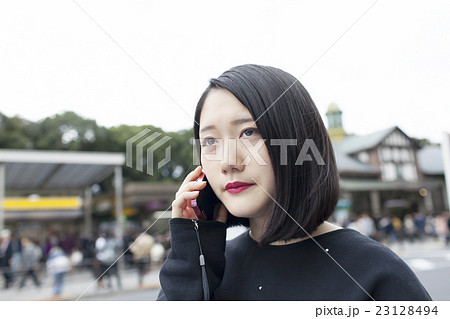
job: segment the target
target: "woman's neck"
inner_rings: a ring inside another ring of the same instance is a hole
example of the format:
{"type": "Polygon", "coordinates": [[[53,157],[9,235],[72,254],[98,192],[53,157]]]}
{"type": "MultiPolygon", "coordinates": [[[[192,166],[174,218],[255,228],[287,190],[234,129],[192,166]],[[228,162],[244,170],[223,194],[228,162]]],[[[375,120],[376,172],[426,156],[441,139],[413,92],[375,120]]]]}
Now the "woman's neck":
{"type": "Polygon", "coordinates": [[[254,218],[251,218],[250,221],[250,235],[255,241],[259,241],[264,231],[264,225],[266,218],[258,217],[254,218]]]}
{"type": "MultiPolygon", "coordinates": [[[[306,236],[301,238],[297,238],[286,241],[276,241],[269,244],[275,246],[292,244],[298,242],[326,233],[343,228],[328,222],[324,222],[318,226],[316,230],[311,233],[310,236],[306,236]]],[[[250,221],[250,236],[253,240],[258,241],[261,237],[263,233],[264,229],[264,224],[265,220],[256,218],[252,218],[250,221]]]]}

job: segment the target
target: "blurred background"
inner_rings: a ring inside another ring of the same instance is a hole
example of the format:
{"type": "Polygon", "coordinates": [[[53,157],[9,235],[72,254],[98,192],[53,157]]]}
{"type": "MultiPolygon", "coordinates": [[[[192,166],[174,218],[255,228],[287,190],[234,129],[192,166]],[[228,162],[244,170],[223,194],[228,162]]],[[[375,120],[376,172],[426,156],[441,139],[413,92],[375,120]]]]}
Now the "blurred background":
{"type": "MultiPolygon", "coordinates": [[[[195,166],[192,126],[195,106],[209,79],[236,65],[253,63],[278,67],[295,75],[311,94],[331,136],[340,174],[341,196],[331,222],[352,228],[387,245],[408,263],[435,300],[450,300],[450,237],[449,206],[450,153],[448,89],[450,82],[449,2],[397,1],[393,3],[378,1],[286,1],[212,2],[201,1],[130,2],[108,1],[24,1],[1,4],[0,13],[0,300],[155,300],[159,287],[158,272],[170,249],[168,222],[170,205],[182,180],[195,166]]],[[[231,229],[227,237],[231,238],[244,230],[231,229]]]]}

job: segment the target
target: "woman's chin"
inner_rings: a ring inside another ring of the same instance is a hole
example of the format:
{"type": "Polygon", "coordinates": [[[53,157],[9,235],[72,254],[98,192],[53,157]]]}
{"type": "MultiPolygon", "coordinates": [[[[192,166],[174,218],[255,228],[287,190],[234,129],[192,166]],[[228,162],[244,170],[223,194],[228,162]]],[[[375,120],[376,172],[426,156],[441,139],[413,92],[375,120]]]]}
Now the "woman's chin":
{"type": "Polygon", "coordinates": [[[254,217],[255,214],[253,212],[245,211],[241,210],[243,209],[238,209],[234,210],[232,209],[227,211],[231,212],[229,213],[235,217],[240,218],[250,218],[254,217]]]}

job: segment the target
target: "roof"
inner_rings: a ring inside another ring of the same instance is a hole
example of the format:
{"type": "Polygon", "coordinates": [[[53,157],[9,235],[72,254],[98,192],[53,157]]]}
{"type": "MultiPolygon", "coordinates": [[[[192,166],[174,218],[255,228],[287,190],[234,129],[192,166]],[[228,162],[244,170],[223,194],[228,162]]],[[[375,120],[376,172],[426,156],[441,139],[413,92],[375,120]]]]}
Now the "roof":
{"type": "Polygon", "coordinates": [[[417,156],[418,164],[421,170],[424,174],[433,175],[443,175],[444,173],[443,156],[442,158],[441,146],[431,146],[426,146],[421,149],[417,152],[417,156]]]}
{"type": "Polygon", "coordinates": [[[371,166],[349,156],[342,152],[338,145],[333,143],[338,170],[340,172],[366,173],[367,174],[379,174],[380,172],[378,168],[371,166]]]}
{"type": "Polygon", "coordinates": [[[362,136],[350,135],[343,140],[339,143],[337,145],[341,151],[347,154],[353,153],[364,150],[370,149],[378,145],[389,135],[395,130],[400,129],[395,126],[389,128],[374,132],[370,134],[362,136]]]}
{"type": "Polygon", "coordinates": [[[328,107],[326,114],[333,113],[342,113],[342,112],[339,108],[337,104],[333,103],[331,103],[328,107]]]}
{"type": "Polygon", "coordinates": [[[18,190],[22,189],[37,190],[58,190],[62,189],[73,190],[80,190],[99,182],[103,180],[113,172],[115,166],[122,166],[125,162],[125,155],[121,153],[95,152],[56,151],[42,150],[30,150],[0,149],[0,163],[5,163],[5,186],[7,190],[18,190]]]}

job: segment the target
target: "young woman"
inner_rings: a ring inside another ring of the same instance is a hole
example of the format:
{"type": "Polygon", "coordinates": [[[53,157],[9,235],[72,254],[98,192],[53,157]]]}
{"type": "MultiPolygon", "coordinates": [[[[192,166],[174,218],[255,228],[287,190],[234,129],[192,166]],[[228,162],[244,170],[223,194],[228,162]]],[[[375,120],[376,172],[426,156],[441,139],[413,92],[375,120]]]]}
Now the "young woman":
{"type": "Polygon", "coordinates": [[[161,290],[157,300],[430,300],[430,297],[415,275],[402,260],[386,247],[350,229],[344,229],[326,221],[334,211],[339,195],[339,178],[332,146],[328,134],[315,105],[305,88],[291,75],[277,68],[255,65],[242,65],[229,70],[212,80],[199,100],[195,114],[194,132],[201,164],[185,178],[172,204],[172,217],[170,224],[172,249],[160,272],[161,290]],[[251,229],[231,241],[225,241],[227,227],[236,224],[248,225],[251,229]],[[208,191],[214,195],[198,204],[210,220],[198,220],[191,201],[208,191]],[[201,181],[206,175],[207,181],[201,181]]]}

